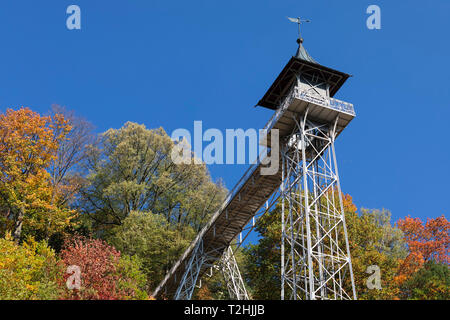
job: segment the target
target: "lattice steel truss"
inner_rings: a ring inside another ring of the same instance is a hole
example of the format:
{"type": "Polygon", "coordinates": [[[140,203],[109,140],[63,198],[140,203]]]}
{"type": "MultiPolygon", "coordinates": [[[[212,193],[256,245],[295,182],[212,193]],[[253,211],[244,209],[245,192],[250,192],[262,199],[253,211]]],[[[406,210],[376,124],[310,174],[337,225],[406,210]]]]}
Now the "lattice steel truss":
{"type": "Polygon", "coordinates": [[[203,240],[200,239],[195,248],[184,273],[174,297],[175,300],[190,300],[196,287],[202,266],[208,266],[215,269],[220,269],[225,281],[230,298],[234,300],[249,300],[249,297],[231,246],[228,247],[224,252],[219,262],[215,264],[217,259],[209,255],[204,251],[203,240]]]}
{"type": "Polygon", "coordinates": [[[243,280],[231,246],[225,251],[220,262],[220,266],[228,291],[230,298],[234,300],[249,300],[249,296],[247,291],[243,280]]]}
{"type": "Polygon", "coordinates": [[[281,299],[356,299],[352,268],[341,191],[334,145],[336,130],[337,118],[334,125],[316,123],[308,118],[308,109],[303,115],[293,114],[294,119],[296,124],[291,134],[285,139],[281,148],[282,168],[281,200],[282,212],[282,238],[281,249],[282,253],[281,270],[282,286],[281,299]]]}
{"type": "Polygon", "coordinates": [[[190,300],[194,291],[196,284],[202,265],[208,260],[208,256],[204,253],[203,246],[203,241],[204,240],[200,239],[194,249],[185,271],[175,294],[174,300],[190,300]]]}

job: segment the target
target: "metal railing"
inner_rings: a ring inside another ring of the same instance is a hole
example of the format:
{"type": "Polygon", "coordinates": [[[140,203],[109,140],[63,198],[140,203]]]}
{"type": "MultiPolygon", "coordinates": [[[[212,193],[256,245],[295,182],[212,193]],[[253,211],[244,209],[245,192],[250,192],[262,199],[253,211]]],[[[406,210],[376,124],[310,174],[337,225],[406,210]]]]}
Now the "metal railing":
{"type": "Polygon", "coordinates": [[[289,106],[294,98],[300,99],[315,104],[354,116],[356,116],[353,104],[329,97],[324,97],[317,95],[312,95],[305,91],[300,91],[299,87],[295,86],[290,91],[266,125],[264,128],[265,130],[270,131],[273,126],[284,112],[289,106]]]}
{"type": "Polygon", "coordinates": [[[341,112],[347,113],[356,116],[353,104],[329,97],[324,97],[317,95],[312,95],[305,91],[299,92],[298,87],[294,88],[294,90],[296,93],[296,97],[303,100],[335,110],[341,112]]]}

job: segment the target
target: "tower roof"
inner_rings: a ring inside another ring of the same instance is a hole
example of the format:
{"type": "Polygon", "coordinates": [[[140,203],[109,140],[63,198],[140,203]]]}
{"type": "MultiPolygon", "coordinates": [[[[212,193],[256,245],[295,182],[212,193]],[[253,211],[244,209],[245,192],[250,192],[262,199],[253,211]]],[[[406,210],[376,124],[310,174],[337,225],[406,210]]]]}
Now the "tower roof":
{"type": "Polygon", "coordinates": [[[299,44],[299,48],[298,46],[297,52],[295,56],[297,59],[304,60],[311,63],[318,64],[309,54],[303,45],[303,39],[298,39],[297,41],[299,44]]]}
{"type": "Polygon", "coordinates": [[[269,89],[258,103],[257,105],[271,109],[276,110],[281,102],[286,97],[295,81],[297,74],[301,72],[304,74],[319,78],[328,83],[330,96],[333,97],[350,76],[350,75],[322,65],[315,61],[308,53],[303,44],[303,40],[299,38],[298,42],[299,46],[297,50],[296,55],[291,58],[269,89]]]}

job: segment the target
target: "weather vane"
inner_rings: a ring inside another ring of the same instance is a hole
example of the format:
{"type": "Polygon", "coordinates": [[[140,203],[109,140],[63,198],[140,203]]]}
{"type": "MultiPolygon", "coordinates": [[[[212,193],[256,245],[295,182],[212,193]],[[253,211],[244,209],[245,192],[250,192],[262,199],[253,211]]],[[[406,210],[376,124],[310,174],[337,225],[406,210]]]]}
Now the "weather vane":
{"type": "Polygon", "coordinates": [[[298,24],[298,37],[299,35],[298,41],[302,42],[301,36],[301,32],[300,27],[302,23],[307,23],[311,22],[310,20],[306,19],[301,19],[300,17],[296,18],[287,17],[290,21],[298,24]]]}

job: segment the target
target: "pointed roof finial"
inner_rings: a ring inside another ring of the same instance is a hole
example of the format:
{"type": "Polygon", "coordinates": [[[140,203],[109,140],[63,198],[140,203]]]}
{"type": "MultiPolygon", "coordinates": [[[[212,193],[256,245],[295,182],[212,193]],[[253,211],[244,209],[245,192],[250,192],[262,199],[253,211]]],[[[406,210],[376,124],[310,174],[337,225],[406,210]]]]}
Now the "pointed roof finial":
{"type": "Polygon", "coordinates": [[[306,50],[303,45],[303,39],[301,36],[301,24],[303,23],[307,23],[312,22],[308,19],[301,19],[300,17],[296,18],[287,17],[290,21],[298,24],[298,37],[297,42],[299,46],[296,54],[296,58],[304,60],[313,63],[317,64],[317,62],[310,56],[306,50]]]}

